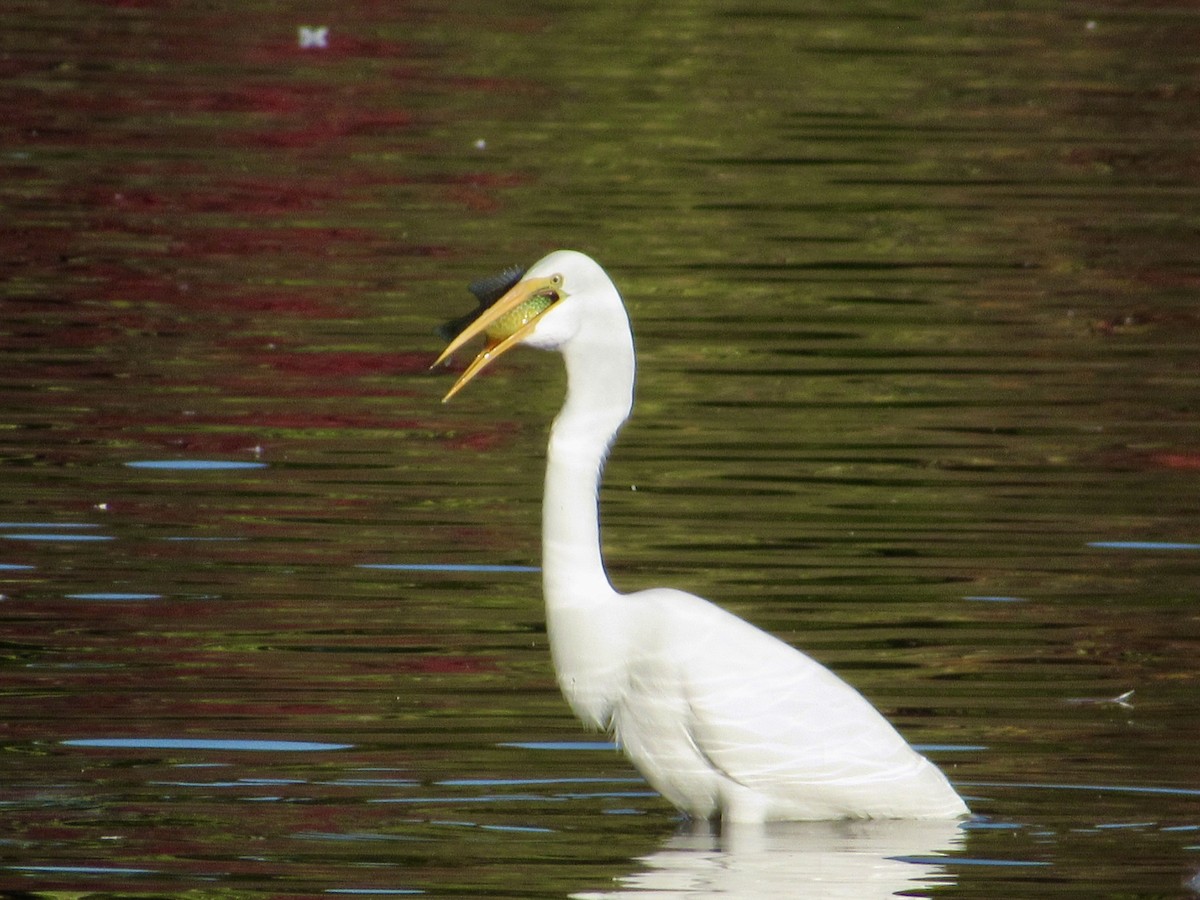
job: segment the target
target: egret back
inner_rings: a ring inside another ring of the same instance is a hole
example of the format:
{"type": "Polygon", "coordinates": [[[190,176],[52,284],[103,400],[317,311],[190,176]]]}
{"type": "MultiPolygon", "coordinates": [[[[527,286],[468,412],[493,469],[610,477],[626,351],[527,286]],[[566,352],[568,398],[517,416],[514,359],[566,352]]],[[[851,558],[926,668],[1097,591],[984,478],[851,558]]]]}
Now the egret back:
{"type": "Polygon", "coordinates": [[[697,816],[722,815],[743,820],[832,818],[951,817],[968,811],[939,770],[918,754],[860,693],[820,664],[790,646],[701,598],[677,591],[658,589],[623,598],[636,621],[627,662],[629,677],[624,695],[615,707],[614,726],[627,753],[650,782],[677,805],[697,816]]]}

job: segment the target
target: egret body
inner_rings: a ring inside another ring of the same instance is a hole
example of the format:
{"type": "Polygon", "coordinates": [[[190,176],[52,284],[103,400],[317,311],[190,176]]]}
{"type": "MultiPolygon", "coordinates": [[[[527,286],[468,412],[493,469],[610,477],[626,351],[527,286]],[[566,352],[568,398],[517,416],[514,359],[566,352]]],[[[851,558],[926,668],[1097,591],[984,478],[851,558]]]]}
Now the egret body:
{"type": "Polygon", "coordinates": [[[968,814],[966,805],[935,766],[917,753],[860,693],[809,657],[706,600],[678,590],[657,588],[624,595],[612,588],[601,557],[597,492],[607,450],[632,408],[636,358],[629,321],[618,291],[601,267],[584,254],[556,250],[524,273],[512,271],[500,282],[473,286],[482,308],[449,327],[458,332],[438,361],[481,333],[488,343],[447,394],[447,400],[489,363],[518,343],[562,353],[567,371],[567,398],[550,431],[543,508],[543,578],[549,642],[558,682],[573,711],[591,728],[610,731],[646,780],[687,816],[745,822],[855,818],[952,818],[968,814]]]}

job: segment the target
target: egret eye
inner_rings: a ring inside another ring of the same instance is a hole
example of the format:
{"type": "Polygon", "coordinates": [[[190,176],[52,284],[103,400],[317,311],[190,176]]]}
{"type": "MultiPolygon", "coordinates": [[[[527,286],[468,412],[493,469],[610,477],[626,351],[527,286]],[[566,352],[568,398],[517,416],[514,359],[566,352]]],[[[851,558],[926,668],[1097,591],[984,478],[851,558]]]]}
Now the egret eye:
{"type": "Polygon", "coordinates": [[[546,290],[534,294],[526,301],[489,325],[484,334],[491,340],[497,341],[507,338],[532,321],[544,312],[559,299],[558,291],[546,290]]]}

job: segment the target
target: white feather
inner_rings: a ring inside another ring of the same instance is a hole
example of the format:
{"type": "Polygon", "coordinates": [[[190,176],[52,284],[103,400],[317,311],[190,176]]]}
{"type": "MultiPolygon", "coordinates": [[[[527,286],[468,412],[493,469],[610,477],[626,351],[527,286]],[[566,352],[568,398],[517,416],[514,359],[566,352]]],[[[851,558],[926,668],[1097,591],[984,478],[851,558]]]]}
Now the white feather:
{"type": "Polygon", "coordinates": [[[690,816],[744,822],[854,818],[955,818],[969,811],[939,770],[920,756],[856,690],[804,654],[703,599],[667,588],[622,595],[611,587],[600,552],[597,490],[607,449],[631,410],[635,371],[633,340],[625,308],[611,280],[590,257],[559,250],[533,265],[525,279],[560,276],[564,297],[539,317],[524,343],[563,354],[568,374],[567,399],[551,430],[543,511],[543,564],[548,633],[559,683],[572,708],[589,727],[611,729],[634,764],[662,795],[690,816]]]}

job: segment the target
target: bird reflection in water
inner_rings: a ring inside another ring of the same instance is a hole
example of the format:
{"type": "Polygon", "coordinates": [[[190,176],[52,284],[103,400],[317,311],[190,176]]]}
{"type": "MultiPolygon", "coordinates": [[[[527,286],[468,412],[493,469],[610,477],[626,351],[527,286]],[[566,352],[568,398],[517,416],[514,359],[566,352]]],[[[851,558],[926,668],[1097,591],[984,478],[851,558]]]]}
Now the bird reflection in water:
{"type": "Polygon", "coordinates": [[[873,900],[955,883],[954,876],[935,860],[938,855],[960,849],[964,836],[957,822],[948,820],[879,820],[826,822],[780,822],[764,824],[723,823],[719,828],[697,821],[667,840],[660,850],[639,859],[642,870],[620,878],[617,889],[573,894],[574,900],[617,900],[621,898],[687,897],[691,900],[742,898],[761,900],[873,900]]]}

